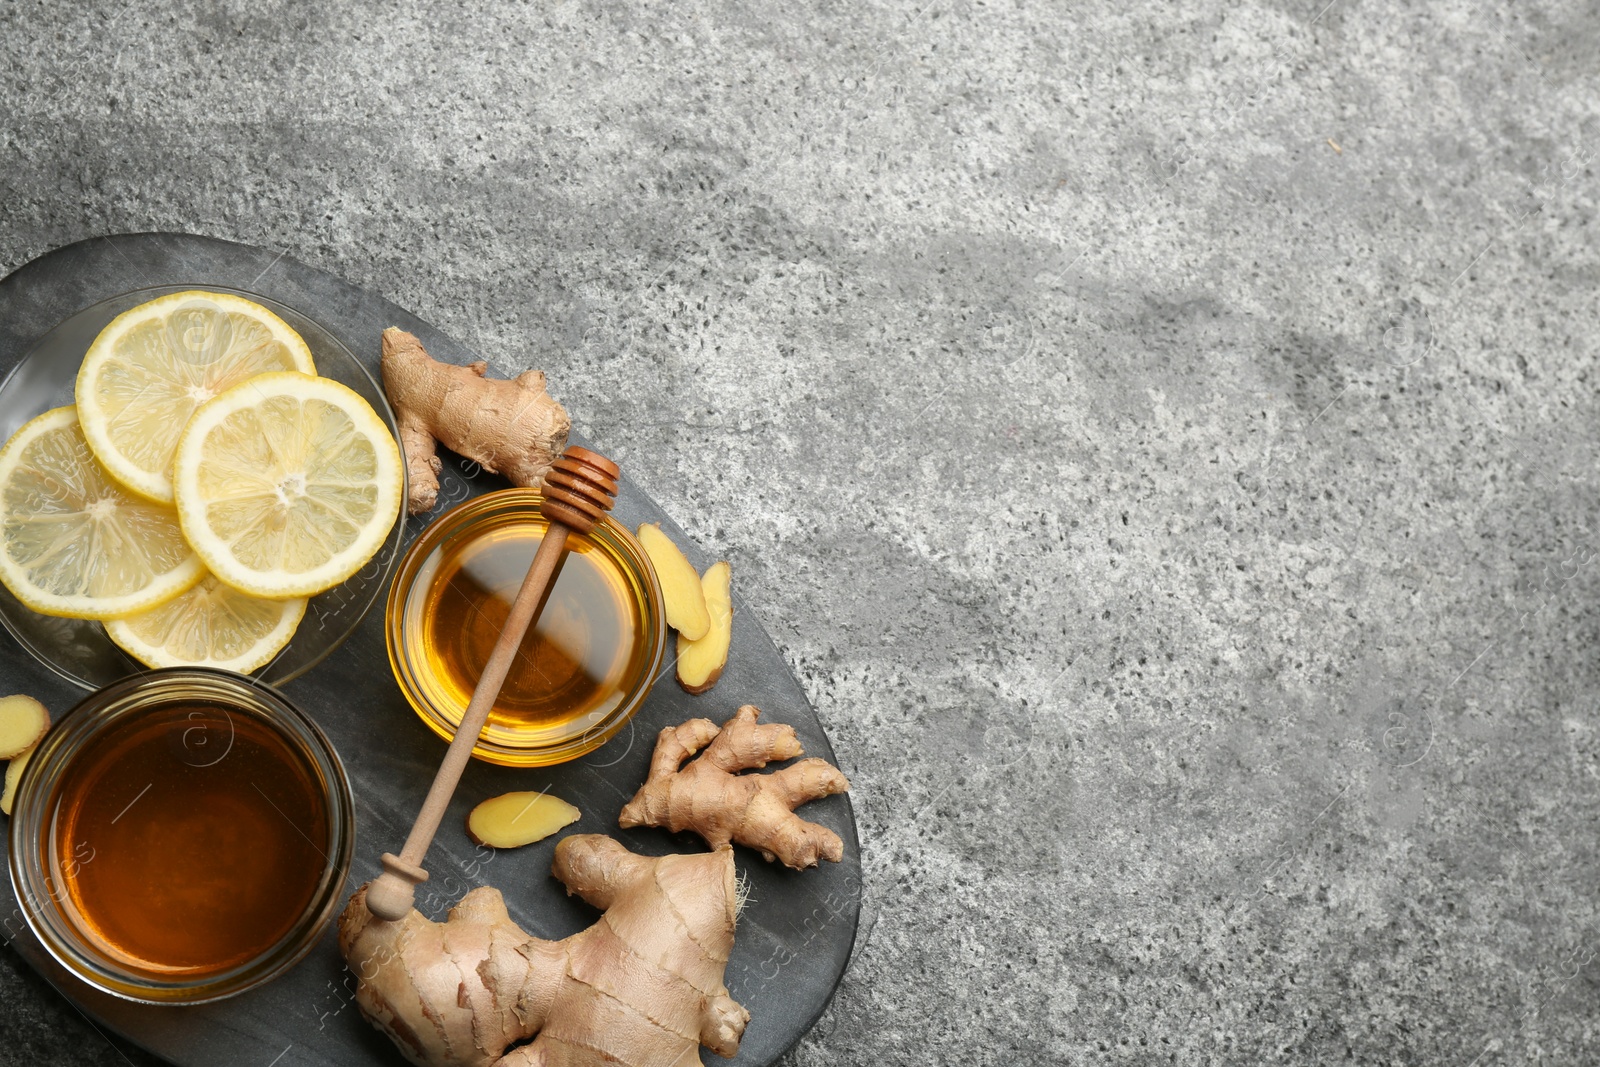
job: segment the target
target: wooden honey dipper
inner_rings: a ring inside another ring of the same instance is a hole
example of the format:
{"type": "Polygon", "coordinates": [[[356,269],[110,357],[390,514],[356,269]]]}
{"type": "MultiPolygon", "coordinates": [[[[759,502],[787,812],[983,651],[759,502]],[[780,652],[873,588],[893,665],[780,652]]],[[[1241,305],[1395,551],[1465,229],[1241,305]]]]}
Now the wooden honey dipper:
{"type": "Polygon", "coordinates": [[[549,524],[462,718],[399,856],[385,852],[381,858],[383,873],[369,885],[365,904],[376,918],[393,921],[406,917],[413,905],[415,886],[429,877],[421,865],[525,635],[542,608],[563,556],[569,531],[587,534],[613,505],[620,471],[615,463],[592,451],[573,445],[556,460],[544,478],[542,514],[549,524]]]}

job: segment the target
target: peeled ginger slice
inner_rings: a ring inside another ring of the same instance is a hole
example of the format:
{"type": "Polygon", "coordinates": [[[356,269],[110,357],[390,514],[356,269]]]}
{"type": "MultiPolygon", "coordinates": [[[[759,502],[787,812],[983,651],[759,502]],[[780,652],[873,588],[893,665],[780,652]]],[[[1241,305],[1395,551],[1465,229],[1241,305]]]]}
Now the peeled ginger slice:
{"type": "Polygon", "coordinates": [[[32,747],[10,760],[5,771],[3,794],[0,794],[0,813],[10,816],[13,808],[17,788],[24,770],[33,752],[32,747]]]}
{"type": "Polygon", "coordinates": [[[702,578],[703,591],[710,618],[710,626],[706,634],[697,641],[688,640],[680,631],[677,641],[677,678],[683,689],[694,694],[703,693],[713,687],[720,678],[727,661],[731,640],[732,609],[730,588],[731,572],[729,564],[724,561],[711,566],[702,578]]]}
{"type": "Polygon", "coordinates": [[[710,628],[711,622],[699,574],[678,547],[660,528],[659,524],[643,524],[638,531],[638,537],[656,572],[663,594],[667,624],[691,641],[703,638],[710,628]]]}
{"type": "Polygon", "coordinates": [[[50,723],[48,712],[40,702],[29,696],[19,694],[0,698],[0,759],[14,759],[34,747],[44,735],[50,723]]]}
{"type": "Polygon", "coordinates": [[[467,818],[468,836],[477,844],[498,848],[520,847],[543,839],[581,818],[580,810],[561,799],[545,793],[531,792],[512,792],[489,799],[476,806],[467,818]]]}

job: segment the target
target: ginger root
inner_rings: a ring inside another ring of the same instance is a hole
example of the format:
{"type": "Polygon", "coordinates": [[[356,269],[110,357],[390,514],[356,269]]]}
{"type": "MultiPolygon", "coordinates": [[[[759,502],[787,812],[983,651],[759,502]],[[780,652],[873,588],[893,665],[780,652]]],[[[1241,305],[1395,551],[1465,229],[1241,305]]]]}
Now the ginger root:
{"type": "Polygon", "coordinates": [[[565,837],[557,846],[552,872],[569,890],[606,913],[592,927],[556,943],[530,936],[510,919],[499,891],[489,886],[472,890],[437,924],[414,910],[397,923],[378,920],[365,907],[366,886],[356,892],[339,920],[339,948],[358,979],[355,998],[364,1016],[392,1039],[407,1060],[422,1067],[544,1067],[555,1064],[699,1064],[699,1044],[727,1058],[735,1054],[749,1016],[722,984],[739,904],[731,849],[700,855],[638,856],[602,834],[565,837]]]}
{"type": "Polygon", "coordinates": [[[678,633],[676,675],[681,687],[691,694],[701,694],[712,688],[720,678],[727,661],[731,642],[732,610],[730,586],[732,570],[726,561],[712,565],[701,578],[704,599],[710,619],[709,629],[700,640],[690,640],[682,633],[678,633]]]}
{"type": "Polygon", "coordinates": [[[497,848],[515,848],[536,842],[550,836],[581,817],[580,809],[548,793],[512,792],[488,799],[478,804],[467,816],[467,833],[474,843],[497,848]]]}
{"type": "Polygon", "coordinates": [[[436,441],[491,472],[503,474],[514,486],[537,487],[554,460],[563,452],[571,422],[564,408],[547,393],[544,373],[532,369],[511,380],[487,379],[484,361],[462,366],[441,363],[430,357],[416,337],[392,326],[382,334],[382,370],[386,392],[395,411],[409,479],[408,512],[415,514],[431,510],[437,502],[441,464],[435,449],[436,441]]]}
{"type": "Polygon", "coordinates": [[[50,721],[46,708],[37,700],[30,696],[19,694],[0,698],[0,760],[12,759],[30,750],[41,740],[48,729],[50,721]]]}
{"type": "Polygon", "coordinates": [[[669,626],[691,641],[702,639],[712,625],[700,576],[678,546],[663,532],[658,524],[642,524],[638,530],[638,540],[650,559],[662,590],[666,618],[669,626]]]}
{"type": "Polygon", "coordinates": [[[833,831],[799,818],[792,809],[811,800],[849,790],[846,776],[822,759],[811,758],[769,774],[740,774],[736,772],[799,756],[804,752],[791,726],[779,724],[756,724],[760,709],[746,704],[721,728],[703,717],[661,730],[646,783],[620,813],[621,827],[658,826],[675,832],[692,829],[716,849],[734,842],[758,849],[769,862],[775,858],[796,870],[816,865],[820,857],[836,862],[842,858],[843,842],[833,831]]]}

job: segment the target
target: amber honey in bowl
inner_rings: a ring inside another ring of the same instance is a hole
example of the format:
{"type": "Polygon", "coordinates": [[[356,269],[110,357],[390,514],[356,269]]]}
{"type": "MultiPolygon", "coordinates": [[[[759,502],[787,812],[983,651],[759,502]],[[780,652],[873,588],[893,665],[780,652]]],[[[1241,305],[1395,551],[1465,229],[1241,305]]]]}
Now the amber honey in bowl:
{"type": "MultiPolygon", "coordinates": [[[[474,751],[483,760],[510,765],[542,765],[570,759],[599,746],[626,722],[651,687],[665,651],[665,628],[655,576],[636,541],[609,517],[587,534],[571,534],[560,570],[535,623],[523,641],[474,751]]],[[[387,625],[391,661],[407,698],[430,728],[447,740],[454,734],[546,530],[536,490],[512,489],[477,497],[435,521],[410,548],[391,592],[387,625]]]]}
{"type": "Polygon", "coordinates": [[[96,692],[62,717],[36,749],[20,778],[9,828],[11,881],[30,925],[44,947],[72,974],[108,993],[146,1003],[204,1003],[252,989],[290,969],[316,945],[345,896],[354,835],[353,798],[338,755],[316,724],[274,689],[232,672],[202,668],[173,668],[137,674],[96,692]]]}
{"type": "Polygon", "coordinates": [[[53,836],[55,855],[76,861],[60,864],[68,919],[99,952],[129,968],[200,980],[225,972],[267,951],[290,932],[311,903],[321,880],[329,837],[329,810],[314,771],[279,732],[259,721],[216,706],[176,704],[118,722],[85,744],[65,771],[53,836]]]}
{"type": "MultiPolygon", "coordinates": [[[[609,711],[619,703],[628,683],[628,668],[643,652],[644,634],[624,578],[592,541],[574,539],[557,581],[533,629],[523,641],[488,721],[493,727],[521,731],[531,728],[562,729],[566,724],[609,711]]],[[[543,535],[543,527],[515,522],[451,544],[440,557],[438,569],[423,599],[419,645],[430,676],[465,706],[509,615],[509,611],[543,535]]]]}

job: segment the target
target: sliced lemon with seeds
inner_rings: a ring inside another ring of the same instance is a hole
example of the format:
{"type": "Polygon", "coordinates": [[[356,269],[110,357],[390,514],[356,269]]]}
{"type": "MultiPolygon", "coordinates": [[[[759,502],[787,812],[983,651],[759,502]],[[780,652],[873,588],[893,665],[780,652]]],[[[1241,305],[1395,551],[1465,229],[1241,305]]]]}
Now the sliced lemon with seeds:
{"type": "Polygon", "coordinates": [[[206,666],[248,673],[268,663],[291,640],[306,611],[307,599],[269,600],[239,592],[208,574],[197,586],[162,605],[137,615],[104,623],[108,635],[120,647],[147,667],[206,666]]]}
{"type": "Polygon", "coordinates": [[[185,541],[175,509],[134,496],[107,475],[88,448],[73,406],[47,411],[19,429],[0,452],[0,580],[28,608],[47,615],[106,620],[145,611],[180,595],[204,578],[204,567],[185,541]]]}
{"type": "Polygon", "coordinates": [[[311,596],[350,578],[382,547],[398,515],[405,482],[399,449],[385,422],[360,395],[336,381],[293,372],[259,375],[227,390],[198,409],[179,438],[174,467],[175,499],[184,534],[214,576],[242,592],[274,599],[311,596]]]}
{"type": "Polygon", "coordinates": [[[141,495],[170,504],[174,500],[171,473],[175,447],[186,422],[200,405],[241,381],[262,373],[287,370],[316,374],[310,350],[298,333],[266,307],[230,294],[194,290],[172,294],[144,303],[114,318],[90,345],[78,375],[74,393],[84,434],[95,455],[117,481],[141,495]]]}

